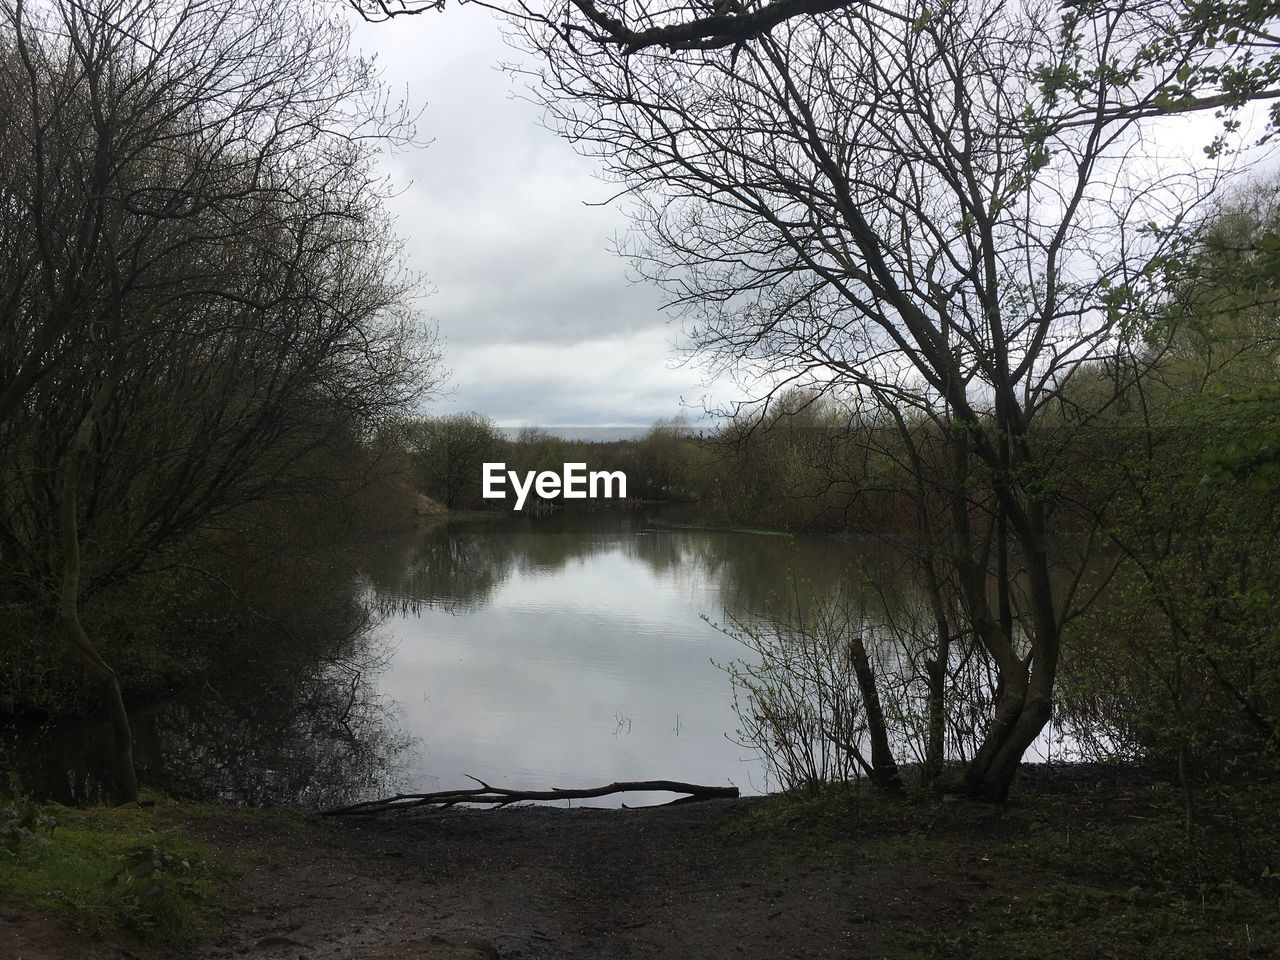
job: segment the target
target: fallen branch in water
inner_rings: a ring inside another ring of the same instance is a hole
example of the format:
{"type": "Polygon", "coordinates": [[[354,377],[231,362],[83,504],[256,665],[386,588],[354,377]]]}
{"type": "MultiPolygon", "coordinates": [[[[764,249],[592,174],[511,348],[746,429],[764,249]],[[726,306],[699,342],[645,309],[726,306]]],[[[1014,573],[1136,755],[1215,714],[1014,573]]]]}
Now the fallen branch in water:
{"type": "Polygon", "coordinates": [[[722,798],[735,798],[739,796],[739,788],[731,786],[709,786],[662,780],[614,782],[605,786],[581,789],[517,790],[491,786],[475,777],[471,777],[480,787],[415,794],[400,794],[390,797],[357,803],[324,811],[325,816],[352,815],[367,815],[426,806],[446,808],[461,804],[490,804],[496,808],[523,801],[547,801],[571,799],[589,799],[613,794],[636,791],[680,793],[685,795],[664,805],[680,804],[722,798]]]}

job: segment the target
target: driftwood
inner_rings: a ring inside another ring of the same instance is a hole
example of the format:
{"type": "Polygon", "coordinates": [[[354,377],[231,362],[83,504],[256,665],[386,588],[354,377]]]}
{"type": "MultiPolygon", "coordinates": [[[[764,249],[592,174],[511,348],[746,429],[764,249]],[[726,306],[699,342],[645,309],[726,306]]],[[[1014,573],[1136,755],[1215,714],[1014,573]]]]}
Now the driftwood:
{"type": "Polygon", "coordinates": [[[731,786],[710,786],[663,780],[615,782],[601,787],[577,789],[552,788],[548,790],[516,790],[491,786],[472,776],[479,787],[415,794],[399,794],[390,797],[357,803],[324,811],[325,816],[354,815],[368,815],[427,806],[446,808],[461,804],[487,804],[497,808],[524,801],[548,801],[572,799],[588,799],[625,792],[642,791],[679,793],[684,795],[661,806],[695,802],[720,798],[735,798],[739,796],[739,788],[731,786]]]}

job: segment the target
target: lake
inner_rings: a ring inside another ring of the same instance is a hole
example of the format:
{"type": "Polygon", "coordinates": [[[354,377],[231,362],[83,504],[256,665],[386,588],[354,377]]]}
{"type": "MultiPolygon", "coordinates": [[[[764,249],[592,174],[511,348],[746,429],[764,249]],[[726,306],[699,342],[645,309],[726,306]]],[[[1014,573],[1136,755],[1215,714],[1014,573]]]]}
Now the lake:
{"type": "MultiPolygon", "coordinates": [[[[348,585],[351,622],[282,637],[244,638],[202,669],[201,681],[152,702],[132,705],[136,757],[143,782],[180,798],[321,808],[398,791],[423,792],[471,786],[470,777],[511,788],[592,787],[618,780],[668,779],[738,787],[745,795],[779,788],[757,752],[738,741],[733,685],[723,666],[759,657],[715,624],[751,623],[762,613],[790,620],[843,591],[888,683],[885,708],[899,734],[900,761],[920,756],[918,686],[893,685],[894,664],[911,663],[914,676],[929,641],[927,617],[916,621],[914,654],[897,640],[923,610],[900,551],[884,543],[699,526],[689,511],[668,507],[447,518],[334,553],[336,583],[348,585]],[[873,638],[889,616],[899,633],[876,645],[873,638]],[[857,593],[868,581],[878,585],[873,596],[857,593]],[[341,641],[316,641],[325,628],[341,641]]],[[[108,772],[106,724],[81,722],[10,728],[4,732],[4,763],[34,795],[74,802],[101,800],[108,772]]],[[[983,709],[957,709],[948,717],[948,753],[961,760],[986,723],[983,709]]],[[[1047,733],[1031,758],[1047,757],[1051,741],[1047,733]]],[[[634,795],[593,801],[598,804],[645,801],[634,795]]]]}
{"type": "Polygon", "coordinates": [[[857,557],[848,541],[673,526],[671,512],[624,511],[443,522],[403,542],[389,541],[381,562],[369,572],[370,588],[388,619],[379,630],[389,644],[387,665],[374,682],[379,694],[393,703],[399,723],[416,738],[404,771],[406,781],[420,791],[466,786],[468,774],[496,785],[529,788],[601,785],[615,780],[668,779],[737,786],[746,794],[770,788],[758,757],[735,742],[732,686],[722,665],[748,653],[741,643],[712,626],[731,617],[742,619],[782,602],[789,580],[830,590],[857,557]]]}

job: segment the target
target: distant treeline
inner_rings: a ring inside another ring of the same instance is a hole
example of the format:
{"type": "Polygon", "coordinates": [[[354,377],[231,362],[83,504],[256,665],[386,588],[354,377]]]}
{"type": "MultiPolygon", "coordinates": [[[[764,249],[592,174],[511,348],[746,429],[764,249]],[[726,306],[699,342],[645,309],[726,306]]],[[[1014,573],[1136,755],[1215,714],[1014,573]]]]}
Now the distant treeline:
{"type": "MultiPolygon", "coordinates": [[[[1280,323],[1276,310],[1280,215],[1274,186],[1258,186],[1227,204],[1204,233],[1159,312],[1128,350],[1072,368],[1026,434],[1024,458],[1041,466],[1026,499],[1056,537],[1045,545],[1050,582],[1037,587],[1057,603],[1062,646],[1056,696],[1058,729],[1071,731],[1076,749],[1100,758],[1136,758],[1166,764],[1182,777],[1272,768],[1280,741],[1280,323]]],[[[910,556],[928,604],[912,635],[895,635],[891,654],[867,649],[865,703],[884,685],[883,702],[930,732],[918,758],[932,769],[957,750],[947,726],[959,710],[985,714],[998,687],[979,679],[997,648],[983,632],[1003,630],[1020,662],[1018,625],[1034,618],[1032,566],[998,494],[1003,478],[970,455],[974,426],[957,425],[942,408],[921,413],[894,405],[891,395],[791,388],[703,433],[676,420],[659,422],[641,439],[603,443],[569,442],[532,429],[508,440],[485,418],[469,414],[404,423],[396,446],[423,492],[451,508],[494,506],[479,498],[480,463],[500,459],[516,470],[558,469],[566,460],[627,472],[631,497],[696,502],[707,517],[732,524],[886,538],[910,556]]],[[[761,733],[763,743],[798,735],[793,717],[761,733]]],[[[858,627],[847,623],[830,643],[847,643],[858,627]]],[[[975,427],[1000,437],[992,418],[975,427]]]]}
{"type": "MultiPolygon", "coordinates": [[[[641,438],[600,441],[563,439],[542,428],[527,427],[510,437],[487,417],[473,411],[441,416],[410,419],[386,430],[378,437],[384,453],[398,462],[400,475],[414,488],[447,510],[509,509],[511,504],[482,497],[483,463],[502,462],[507,470],[520,473],[548,471],[560,473],[565,463],[585,463],[588,470],[622,471],[626,474],[628,500],[694,501],[703,498],[703,476],[694,465],[696,461],[710,466],[711,460],[698,452],[703,443],[678,421],[660,421],[641,438]]],[[[570,508],[577,502],[557,499],[555,505],[570,508]]]]}

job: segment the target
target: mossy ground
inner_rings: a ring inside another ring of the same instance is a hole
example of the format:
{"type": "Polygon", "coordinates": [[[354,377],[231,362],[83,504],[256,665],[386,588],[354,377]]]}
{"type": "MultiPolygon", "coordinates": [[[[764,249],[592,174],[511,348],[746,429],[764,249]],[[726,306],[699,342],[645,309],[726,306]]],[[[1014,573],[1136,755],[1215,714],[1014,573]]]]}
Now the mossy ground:
{"type": "Polygon", "coordinates": [[[927,924],[902,943],[901,958],[1147,958],[1194,960],[1211,957],[1280,957],[1280,785],[1243,783],[1199,789],[1193,796],[1189,829],[1185,796],[1170,785],[1156,782],[1140,785],[1076,784],[1070,790],[1024,789],[1005,805],[988,805],[928,796],[891,802],[854,788],[771,798],[730,830],[757,838],[784,859],[825,857],[834,862],[883,866],[896,863],[933,872],[939,900],[946,900],[949,883],[964,878],[968,902],[959,909],[941,910],[932,929],[927,924]]]}
{"type": "Polygon", "coordinates": [[[530,957],[648,956],[629,937],[709,955],[759,956],[872,957],[900,960],[1147,958],[1280,957],[1279,785],[1242,783],[1196,790],[1188,832],[1186,797],[1172,785],[1119,779],[1021,788],[1007,804],[981,804],[923,793],[891,801],[854,788],[652,811],[457,810],[415,819],[380,818],[347,822],[274,810],[247,810],[158,800],[152,807],[79,810],[9,801],[5,807],[0,901],[72,920],[40,957],[76,955],[77,938],[106,932],[153,947],[142,955],[167,956],[175,944],[207,956],[273,957],[299,942],[316,958],[350,957],[392,948],[453,957],[439,944],[478,936],[495,945],[519,941],[530,957]]]}
{"type": "Polygon", "coordinates": [[[75,809],[11,798],[0,800],[0,898],[64,912],[75,926],[92,935],[122,930],[145,942],[190,945],[211,932],[217,908],[228,888],[228,874],[208,847],[196,841],[163,810],[136,806],[75,809]]]}

